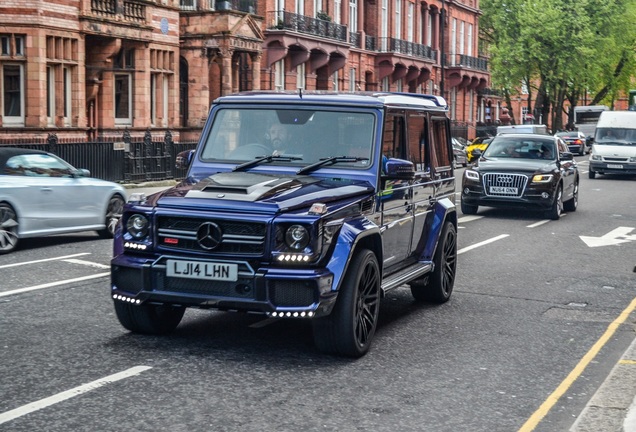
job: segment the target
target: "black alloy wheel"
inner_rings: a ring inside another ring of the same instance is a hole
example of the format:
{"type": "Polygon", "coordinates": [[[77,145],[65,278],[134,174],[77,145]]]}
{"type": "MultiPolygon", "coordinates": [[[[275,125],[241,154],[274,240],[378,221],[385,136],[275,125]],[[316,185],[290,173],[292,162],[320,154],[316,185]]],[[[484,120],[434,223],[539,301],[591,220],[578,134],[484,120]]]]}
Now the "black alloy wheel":
{"type": "Polygon", "coordinates": [[[562,189],[562,185],[559,184],[556,191],[554,200],[550,209],[547,213],[549,219],[554,220],[559,220],[561,215],[563,211],[563,202],[562,200],[563,196],[562,189]]]}
{"type": "Polygon", "coordinates": [[[378,323],[380,303],[380,271],[377,259],[374,253],[366,248],[358,251],[350,263],[342,283],[336,304],[330,315],[313,320],[313,334],[316,347],[323,352],[357,358],[365,354],[370,348],[378,323]]]}
{"type": "Polygon", "coordinates": [[[456,228],[452,222],[446,221],[437,246],[434,257],[434,268],[433,272],[421,278],[410,283],[411,292],[415,300],[439,303],[447,302],[450,298],[453,290],[456,275],[457,257],[457,233],[456,228]]]}
{"type": "Polygon", "coordinates": [[[113,195],[110,199],[106,209],[105,218],[105,226],[107,227],[99,231],[100,237],[105,238],[113,238],[117,225],[123,214],[124,203],[125,205],[124,198],[120,195],[113,195]]]}

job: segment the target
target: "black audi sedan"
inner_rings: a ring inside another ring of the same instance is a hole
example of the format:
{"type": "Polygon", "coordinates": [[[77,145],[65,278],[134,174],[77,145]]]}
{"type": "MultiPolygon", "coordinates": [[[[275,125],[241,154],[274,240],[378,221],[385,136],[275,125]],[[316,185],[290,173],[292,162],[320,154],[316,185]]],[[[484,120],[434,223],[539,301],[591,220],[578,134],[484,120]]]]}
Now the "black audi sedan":
{"type": "Polygon", "coordinates": [[[555,220],[559,219],[563,210],[571,212],[575,211],[578,205],[579,173],[572,154],[565,143],[559,137],[529,134],[507,134],[495,137],[483,154],[479,155],[477,163],[465,170],[462,180],[461,209],[464,214],[476,214],[479,206],[511,208],[523,208],[544,211],[549,218],[555,220]]]}

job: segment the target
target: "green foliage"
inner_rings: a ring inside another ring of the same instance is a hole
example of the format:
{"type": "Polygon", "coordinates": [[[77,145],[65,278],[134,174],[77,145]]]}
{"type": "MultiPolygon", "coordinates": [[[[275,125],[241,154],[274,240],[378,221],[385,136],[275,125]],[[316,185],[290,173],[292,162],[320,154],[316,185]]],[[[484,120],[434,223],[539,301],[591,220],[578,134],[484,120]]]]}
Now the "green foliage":
{"type": "Polygon", "coordinates": [[[519,91],[522,82],[534,84],[531,90],[537,92],[537,100],[543,105],[538,107],[546,114],[552,109],[562,107],[566,98],[575,103],[584,94],[591,94],[589,100],[599,98],[596,103],[612,101],[618,91],[628,89],[631,78],[636,70],[636,60],[634,48],[636,44],[636,0],[512,0],[482,0],[481,35],[485,42],[485,50],[489,56],[494,87],[503,89],[505,94],[514,95],[519,91]]]}

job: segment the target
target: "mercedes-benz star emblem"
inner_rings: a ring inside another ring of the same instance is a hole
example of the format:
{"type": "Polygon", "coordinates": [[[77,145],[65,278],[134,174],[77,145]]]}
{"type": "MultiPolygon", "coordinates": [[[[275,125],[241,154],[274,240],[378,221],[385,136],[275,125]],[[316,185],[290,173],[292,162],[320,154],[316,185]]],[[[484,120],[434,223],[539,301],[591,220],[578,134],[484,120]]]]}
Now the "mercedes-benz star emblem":
{"type": "Polygon", "coordinates": [[[220,228],[216,223],[210,222],[205,222],[198,227],[196,238],[197,238],[197,242],[203,249],[208,250],[212,250],[216,248],[221,243],[222,237],[222,232],[220,228]]]}

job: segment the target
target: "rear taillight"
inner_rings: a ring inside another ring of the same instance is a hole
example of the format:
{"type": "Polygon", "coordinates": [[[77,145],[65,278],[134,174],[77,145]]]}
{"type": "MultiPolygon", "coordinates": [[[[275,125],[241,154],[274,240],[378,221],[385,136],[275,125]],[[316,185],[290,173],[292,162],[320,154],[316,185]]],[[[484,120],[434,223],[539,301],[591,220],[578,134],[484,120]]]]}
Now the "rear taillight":
{"type": "Polygon", "coordinates": [[[582,144],[582,141],[580,139],[576,139],[575,142],[575,144],[579,144],[578,145],[582,144]]]}

